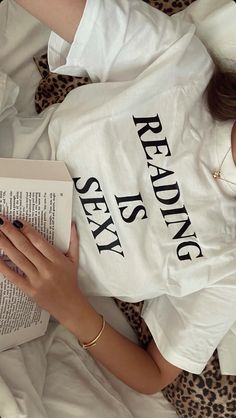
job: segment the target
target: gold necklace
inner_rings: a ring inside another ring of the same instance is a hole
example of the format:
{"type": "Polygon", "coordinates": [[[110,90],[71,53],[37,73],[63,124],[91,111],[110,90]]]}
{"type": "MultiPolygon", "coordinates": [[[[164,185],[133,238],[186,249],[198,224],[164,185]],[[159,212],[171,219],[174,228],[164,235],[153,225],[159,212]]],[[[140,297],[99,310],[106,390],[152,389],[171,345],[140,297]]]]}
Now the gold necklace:
{"type": "Polygon", "coordinates": [[[231,149],[231,144],[225,155],[218,169],[213,172],[212,174],[214,179],[217,180],[221,180],[235,185],[236,183],[233,182],[226,179],[221,176],[221,171],[226,158],[229,153],[231,149]]]}

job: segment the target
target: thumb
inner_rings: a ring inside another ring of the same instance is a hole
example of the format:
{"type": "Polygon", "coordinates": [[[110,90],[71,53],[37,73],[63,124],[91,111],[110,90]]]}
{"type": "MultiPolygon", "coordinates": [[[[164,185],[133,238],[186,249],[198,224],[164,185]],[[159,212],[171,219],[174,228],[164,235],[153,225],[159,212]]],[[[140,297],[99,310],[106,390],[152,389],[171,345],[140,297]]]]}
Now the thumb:
{"type": "Polygon", "coordinates": [[[68,251],[66,255],[73,263],[78,264],[79,254],[79,240],[76,225],[77,224],[73,223],[72,222],[71,231],[70,243],[68,251]]]}

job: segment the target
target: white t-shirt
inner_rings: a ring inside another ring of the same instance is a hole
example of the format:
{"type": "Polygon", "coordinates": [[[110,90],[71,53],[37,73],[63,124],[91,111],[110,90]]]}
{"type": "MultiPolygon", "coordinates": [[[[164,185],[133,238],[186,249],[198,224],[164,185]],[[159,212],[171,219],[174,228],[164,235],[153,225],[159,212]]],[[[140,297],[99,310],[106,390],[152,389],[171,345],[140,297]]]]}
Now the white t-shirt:
{"type": "MultiPolygon", "coordinates": [[[[235,203],[236,185],[213,178],[212,174],[220,165],[230,147],[233,122],[215,123],[208,112],[203,94],[211,76],[213,66],[207,50],[194,35],[195,27],[178,19],[172,19],[138,0],[96,0],[88,0],[83,17],[71,46],[52,33],[49,46],[49,57],[52,70],[64,74],[79,75],[88,74],[95,83],[73,90],[54,114],[48,130],[54,158],[65,161],[74,179],[74,218],[77,222],[80,236],[80,285],[85,294],[113,296],[133,302],[145,299],[143,316],[161,353],[170,363],[194,373],[200,373],[216,347],[235,321],[236,285],[236,208],[235,203]]],[[[236,183],[236,172],[231,151],[227,155],[222,168],[223,177],[236,183]]]]}

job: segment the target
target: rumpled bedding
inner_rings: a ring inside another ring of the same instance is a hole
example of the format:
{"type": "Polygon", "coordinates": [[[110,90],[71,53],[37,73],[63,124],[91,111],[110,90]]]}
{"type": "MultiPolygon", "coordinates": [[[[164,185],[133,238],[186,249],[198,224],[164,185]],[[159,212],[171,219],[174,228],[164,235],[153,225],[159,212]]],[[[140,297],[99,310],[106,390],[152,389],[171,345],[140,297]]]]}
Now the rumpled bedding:
{"type": "Polygon", "coordinates": [[[70,418],[74,417],[81,418],[89,415],[90,418],[117,418],[117,410],[125,418],[130,418],[134,416],[125,405],[118,393],[112,386],[109,381],[93,360],[79,345],[76,339],[61,326],[55,323],[51,323],[47,333],[44,337],[2,353],[0,357],[0,386],[1,390],[0,399],[0,413],[2,418],[9,418],[13,417],[26,418],[70,418]]]}
{"type": "MultiPolygon", "coordinates": [[[[149,418],[177,418],[173,409],[167,404],[161,393],[150,396],[139,394],[123,384],[106,370],[95,362],[88,352],[80,347],[76,338],[55,320],[51,319],[46,335],[22,345],[0,353],[0,418],[115,418],[119,417],[126,418],[143,418],[147,412],[149,418]]],[[[120,311],[116,310],[111,300],[106,298],[94,298],[91,302],[109,321],[119,331],[134,341],[136,340],[127,324],[123,322],[120,311]]]]}

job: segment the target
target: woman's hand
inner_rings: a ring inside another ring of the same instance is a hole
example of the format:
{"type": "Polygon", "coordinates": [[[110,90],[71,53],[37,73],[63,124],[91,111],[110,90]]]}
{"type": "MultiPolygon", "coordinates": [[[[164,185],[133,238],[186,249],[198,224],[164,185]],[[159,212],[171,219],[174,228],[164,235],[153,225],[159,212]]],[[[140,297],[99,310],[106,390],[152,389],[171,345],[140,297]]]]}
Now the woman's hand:
{"type": "Polygon", "coordinates": [[[19,288],[42,308],[46,310],[56,318],[59,322],[64,323],[71,317],[70,309],[74,308],[79,303],[80,293],[77,282],[78,258],[78,238],[75,225],[73,224],[71,230],[71,240],[69,249],[67,254],[65,255],[54,247],[35,230],[31,225],[24,221],[15,221],[14,225],[5,218],[1,216],[0,221],[0,248],[7,256],[25,275],[21,275],[14,271],[0,257],[0,272],[4,274],[6,278],[19,288]]]}
{"type": "MultiPolygon", "coordinates": [[[[24,277],[14,271],[0,258],[0,271],[13,283],[20,288],[40,306],[50,313],[82,342],[90,342],[101,332],[101,317],[80,292],[77,283],[78,251],[78,239],[75,226],[72,226],[70,247],[68,253],[64,255],[50,244],[25,221],[16,221],[14,227],[6,218],[0,217],[0,249],[23,271],[24,277]]],[[[93,356],[122,381],[134,389],[143,393],[155,393],[163,388],[178,376],[180,370],[166,361],[161,355],[156,345],[152,341],[147,352],[106,324],[105,328],[96,345],[89,349],[93,356]]]]}

